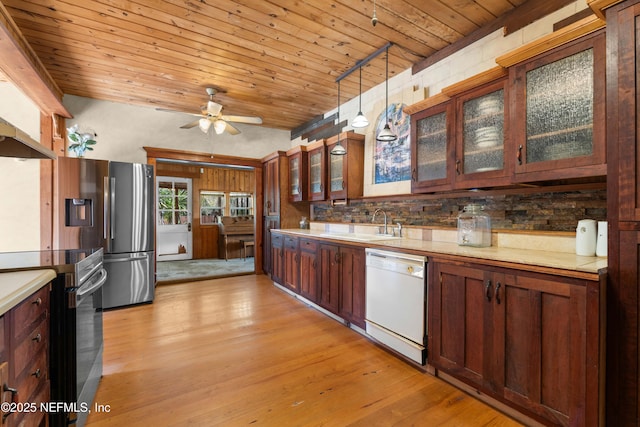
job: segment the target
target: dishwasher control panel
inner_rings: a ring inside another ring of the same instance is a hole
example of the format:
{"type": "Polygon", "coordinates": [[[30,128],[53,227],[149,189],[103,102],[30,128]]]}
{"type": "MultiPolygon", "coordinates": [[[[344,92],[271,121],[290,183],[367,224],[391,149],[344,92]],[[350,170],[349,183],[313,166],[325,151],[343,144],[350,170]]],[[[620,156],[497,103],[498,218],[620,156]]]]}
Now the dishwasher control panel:
{"type": "Polygon", "coordinates": [[[369,266],[401,274],[417,277],[424,278],[426,258],[423,256],[385,251],[366,248],[366,265],[369,266]]]}

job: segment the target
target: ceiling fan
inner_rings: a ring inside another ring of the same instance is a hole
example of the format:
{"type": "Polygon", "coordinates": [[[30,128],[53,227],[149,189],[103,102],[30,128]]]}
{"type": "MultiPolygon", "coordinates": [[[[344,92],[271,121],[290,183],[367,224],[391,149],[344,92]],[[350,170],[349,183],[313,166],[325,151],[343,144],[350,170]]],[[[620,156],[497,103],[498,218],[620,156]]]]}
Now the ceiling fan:
{"type": "Polygon", "coordinates": [[[195,116],[201,116],[201,118],[192,122],[185,124],[179,128],[188,129],[198,126],[202,132],[207,133],[212,126],[216,134],[221,134],[225,131],[233,136],[242,132],[228,122],[262,125],[262,119],[259,117],[230,115],[222,115],[223,106],[213,101],[213,97],[217,91],[213,88],[209,87],[205,90],[209,96],[209,100],[206,105],[201,107],[201,114],[191,113],[195,116]]]}

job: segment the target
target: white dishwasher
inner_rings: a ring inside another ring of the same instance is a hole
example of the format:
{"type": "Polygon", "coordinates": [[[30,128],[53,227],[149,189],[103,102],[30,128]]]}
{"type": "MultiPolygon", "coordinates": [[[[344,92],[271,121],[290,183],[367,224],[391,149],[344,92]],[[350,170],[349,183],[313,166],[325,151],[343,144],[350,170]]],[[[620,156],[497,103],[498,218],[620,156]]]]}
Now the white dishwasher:
{"type": "Polygon", "coordinates": [[[366,333],[376,340],[414,361],[423,365],[427,362],[425,349],[426,337],[426,257],[367,248],[366,257],[366,333]]]}

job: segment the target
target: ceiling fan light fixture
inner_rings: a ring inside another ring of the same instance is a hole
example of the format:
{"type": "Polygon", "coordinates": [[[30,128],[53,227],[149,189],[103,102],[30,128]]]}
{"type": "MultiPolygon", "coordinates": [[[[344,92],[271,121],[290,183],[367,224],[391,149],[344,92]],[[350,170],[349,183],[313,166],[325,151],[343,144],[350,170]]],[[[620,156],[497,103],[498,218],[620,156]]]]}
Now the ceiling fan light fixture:
{"type": "Polygon", "coordinates": [[[225,131],[226,127],[226,122],[223,120],[222,120],[219,119],[214,122],[214,129],[216,134],[221,134],[225,131]]]}
{"type": "Polygon", "coordinates": [[[203,133],[207,133],[211,125],[211,121],[206,118],[201,118],[198,122],[198,124],[200,129],[203,133]]]}

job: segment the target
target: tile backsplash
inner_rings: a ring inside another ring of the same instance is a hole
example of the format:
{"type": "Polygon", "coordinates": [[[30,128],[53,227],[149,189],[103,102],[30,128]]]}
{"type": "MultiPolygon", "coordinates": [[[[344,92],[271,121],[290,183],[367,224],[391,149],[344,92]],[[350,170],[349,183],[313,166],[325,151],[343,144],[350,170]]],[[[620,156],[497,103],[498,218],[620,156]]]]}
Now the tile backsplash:
{"type": "MultiPolygon", "coordinates": [[[[472,197],[468,196],[437,199],[422,199],[418,197],[414,199],[382,201],[373,199],[350,200],[348,204],[332,206],[329,202],[312,202],[312,219],[319,222],[358,223],[370,223],[374,209],[381,208],[386,212],[389,224],[400,222],[404,225],[435,227],[456,227],[458,214],[464,206],[473,203],[483,206],[484,212],[490,215],[493,229],[544,231],[575,231],[578,220],[588,218],[600,221],[606,220],[606,189],[591,189],[577,191],[522,194],[496,194],[472,197]]],[[[375,222],[382,222],[381,214],[375,222]]]]}

